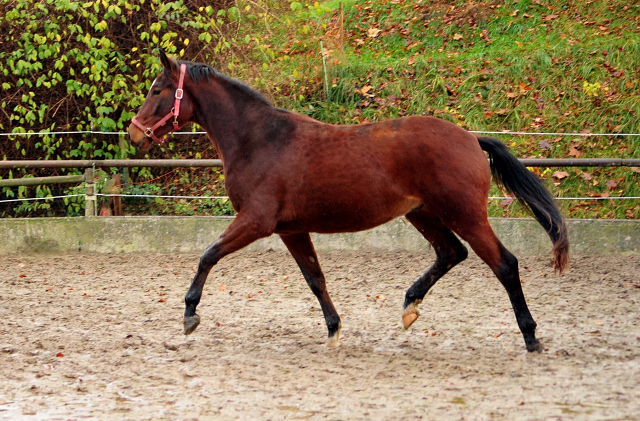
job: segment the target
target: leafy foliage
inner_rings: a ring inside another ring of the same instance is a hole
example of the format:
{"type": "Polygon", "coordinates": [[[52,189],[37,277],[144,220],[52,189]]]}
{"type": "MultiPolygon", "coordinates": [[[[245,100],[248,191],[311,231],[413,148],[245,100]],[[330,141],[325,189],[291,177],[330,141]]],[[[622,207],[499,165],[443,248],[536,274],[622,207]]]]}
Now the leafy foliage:
{"type": "MultiPolygon", "coordinates": [[[[165,2],[156,0],[100,0],[85,2],[69,0],[2,0],[0,15],[0,70],[3,79],[0,94],[0,131],[16,133],[30,132],[93,131],[113,132],[126,130],[132,117],[142,104],[152,81],[161,69],[155,54],[158,47],[175,56],[211,63],[225,63],[228,56],[253,41],[248,35],[241,40],[236,39],[240,26],[268,25],[273,16],[264,10],[278,10],[279,2],[268,3],[264,1],[241,4],[234,1],[207,2],[202,0],[165,2]]],[[[115,136],[88,134],[10,137],[8,142],[0,142],[0,159],[105,159],[118,158],[138,153],[115,136]]],[[[216,157],[206,139],[194,137],[178,144],[171,142],[166,147],[151,153],[164,157],[216,157]]],[[[46,204],[29,204],[25,203],[0,210],[2,216],[23,215],[31,211],[46,209],[46,204]]],[[[70,214],[81,214],[82,203],[77,199],[68,199],[67,207],[70,214]]],[[[25,196],[30,189],[3,188],[4,197],[25,196]]],[[[15,170],[15,174],[3,171],[0,177],[20,177],[30,170],[15,170]]],[[[141,169],[137,176],[149,179],[155,176],[149,169],[141,169]]],[[[49,170],[39,175],[54,175],[68,170],[49,170]]],[[[58,206],[54,212],[64,209],[58,206]]]]}
{"type": "MultiPolygon", "coordinates": [[[[142,105],[146,91],[161,68],[153,53],[158,47],[175,56],[208,62],[225,59],[236,40],[225,37],[225,31],[242,21],[258,19],[247,5],[242,11],[232,2],[217,2],[214,8],[209,2],[99,0],[87,2],[67,0],[3,0],[2,9],[7,11],[0,16],[0,31],[3,35],[0,50],[0,70],[2,81],[0,130],[11,132],[76,130],[121,131],[126,129],[134,112],[142,105]]],[[[0,155],[7,158],[40,157],[45,159],[68,158],[112,158],[118,155],[117,139],[87,135],[59,138],[43,137],[34,142],[17,139],[14,144],[2,146],[0,155]]]]}

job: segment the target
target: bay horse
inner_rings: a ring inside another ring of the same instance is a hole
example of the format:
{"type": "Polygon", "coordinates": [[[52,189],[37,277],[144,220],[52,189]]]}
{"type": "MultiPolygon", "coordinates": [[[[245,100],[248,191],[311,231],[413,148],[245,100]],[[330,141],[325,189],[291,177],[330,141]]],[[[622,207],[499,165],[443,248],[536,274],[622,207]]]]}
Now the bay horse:
{"type": "Polygon", "coordinates": [[[131,144],[146,151],[154,141],[162,144],[164,136],[191,121],[204,129],[223,160],[226,190],[237,216],[220,237],[205,250],[200,259],[196,273],[185,297],[184,334],[191,334],[201,321],[196,312],[208,274],[219,260],[261,238],[278,234],[295,260],[322,309],[328,330],[327,347],[339,345],[341,321],[328,293],[325,280],[309,233],[336,233],[368,230],[403,215],[430,242],[436,253],[435,263],[406,291],[402,317],[404,327],[409,328],[419,316],[418,306],[435,282],[467,257],[468,251],[458,237],[465,241],[491,269],[507,291],[528,352],[541,351],[542,346],[535,336],[536,323],[527,307],[520,282],[517,259],[498,240],[488,221],[487,202],[491,176],[511,194],[520,200],[547,232],[553,244],[554,266],[560,274],[568,265],[569,244],[566,224],[552,197],[536,176],[517,160],[499,140],[477,136],[449,122],[426,116],[410,116],[382,122],[356,125],[328,125],[304,115],[273,107],[264,97],[244,84],[218,72],[208,65],[170,59],[161,51],[163,70],[153,83],[144,103],[128,128],[131,144]]]}

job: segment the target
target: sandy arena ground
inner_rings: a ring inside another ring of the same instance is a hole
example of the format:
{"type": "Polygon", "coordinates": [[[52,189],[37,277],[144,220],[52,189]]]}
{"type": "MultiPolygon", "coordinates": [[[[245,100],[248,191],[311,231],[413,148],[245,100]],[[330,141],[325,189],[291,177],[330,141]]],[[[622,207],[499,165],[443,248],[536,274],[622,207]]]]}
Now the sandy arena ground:
{"type": "Polygon", "coordinates": [[[191,337],[182,335],[183,298],[198,261],[198,255],[134,254],[0,257],[0,420],[159,420],[490,420],[557,420],[561,419],[640,420],[640,256],[572,256],[572,268],[564,277],[554,277],[547,257],[519,257],[524,290],[546,350],[540,354],[527,354],[505,291],[483,263],[474,257],[461,264],[436,285],[420,307],[422,315],[408,332],[401,327],[401,308],[406,288],[433,262],[433,253],[342,252],[319,253],[331,295],[343,321],[341,346],[336,350],[324,347],[326,331],[321,311],[292,258],[280,250],[261,253],[240,252],[223,260],[211,273],[198,311],[203,322],[191,337]]]}

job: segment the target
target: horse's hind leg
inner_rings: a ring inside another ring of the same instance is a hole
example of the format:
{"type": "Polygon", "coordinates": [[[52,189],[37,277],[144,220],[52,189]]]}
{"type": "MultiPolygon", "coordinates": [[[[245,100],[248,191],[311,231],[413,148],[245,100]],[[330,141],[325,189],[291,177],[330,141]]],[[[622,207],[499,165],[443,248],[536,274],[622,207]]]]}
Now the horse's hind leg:
{"type": "Polygon", "coordinates": [[[504,247],[495,235],[486,216],[480,221],[469,218],[459,221],[455,229],[458,234],[469,244],[480,258],[487,263],[506,290],[512,305],[518,325],[523,335],[527,350],[541,352],[542,346],[535,336],[536,323],[529,310],[525,300],[520,280],[518,268],[518,262],[515,256],[504,247]]]}
{"type": "Polygon", "coordinates": [[[199,263],[196,273],[188,291],[185,296],[184,334],[188,335],[196,329],[200,322],[200,318],[196,313],[196,308],[200,301],[204,285],[211,269],[221,258],[246,246],[256,240],[270,235],[272,231],[269,227],[264,225],[265,218],[260,218],[250,217],[245,214],[240,213],[219,238],[211,245],[207,248],[201,257],[199,263]],[[262,222],[255,222],[258,220],[262,222]]]}
{"type": "Polygon", "coordinates": [[[443,225],[439,218],[422,211],[410,212],[406,217],[432,245],[436,253],[436,261],[427,272],[420,277],[406,292],[404,305],[403,320],[404,327],[408,329],[419,316],[417,308],[431,287],[454,266],[466,259],[468,253],[465,247],[450,229],[443,225]]]}
{"type": "Polygon", "coordinates": [[[339,345],[339,338],[341,326],[340,318],[332,302],[327,290],[326,285],[325,278],[318,262],[317,256],[308,233],[302,233],[300,234],[280,235],[284,243],[298,264],[307,283],[319,302],[322,309],[328,330],[328,338],[325,344],[329,347],[335,347],[339,345]]]}

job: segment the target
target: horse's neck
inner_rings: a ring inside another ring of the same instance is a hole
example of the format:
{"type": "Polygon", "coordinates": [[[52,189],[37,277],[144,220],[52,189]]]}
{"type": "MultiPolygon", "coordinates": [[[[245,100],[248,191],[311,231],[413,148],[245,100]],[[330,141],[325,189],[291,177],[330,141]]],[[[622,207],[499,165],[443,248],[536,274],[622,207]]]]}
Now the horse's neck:
{"type": "Polygon", "coordinates": [[[196,94],[199,111],[196,121],[208,134],[214,145],[225,161],[225,166],[230,164],[229,160],[240,154],[246,154],[246,151],[241,151],[251,140],[252,128],[259,124],[261,120],[268,117],[270,107],[254,99],[237,94],[219,85],[212,84],[205,88],[199,89],[196,94]]]}

